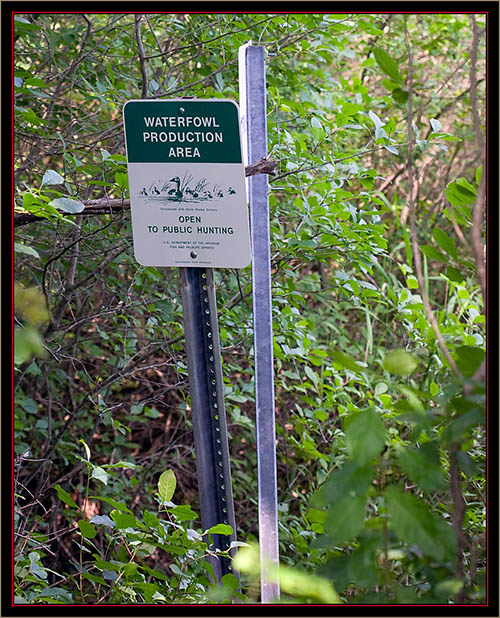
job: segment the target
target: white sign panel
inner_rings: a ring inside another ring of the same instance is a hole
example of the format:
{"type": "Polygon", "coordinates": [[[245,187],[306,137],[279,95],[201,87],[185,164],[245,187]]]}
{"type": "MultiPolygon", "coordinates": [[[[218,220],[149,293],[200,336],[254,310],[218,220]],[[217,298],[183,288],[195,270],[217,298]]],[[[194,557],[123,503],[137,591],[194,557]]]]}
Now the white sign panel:
{"type": "Polygon", "coordinates": [[[126,102],[124,109],[124,116],[134,247],[134,255],[141,265],[164,266],[226,268],[243,268],[250,263],[250,242],[244,166],[241,155],[238,106],[232,101],[225,100],[176,99],[172,100],[139,100],[126,102]]]}

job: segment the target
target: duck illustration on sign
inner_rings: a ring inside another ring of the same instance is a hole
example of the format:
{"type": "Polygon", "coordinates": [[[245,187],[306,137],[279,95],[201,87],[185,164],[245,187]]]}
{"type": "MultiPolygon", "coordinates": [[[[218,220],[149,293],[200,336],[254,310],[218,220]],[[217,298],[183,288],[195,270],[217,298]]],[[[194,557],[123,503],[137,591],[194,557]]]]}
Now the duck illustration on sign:
{"type": "Polygon", "coordinates": [[[148,187],[142,187],[138,194],[139,197],[147,198],[147,203],[164,203],[169,202],[198,203],[226,197],[236,195],[236,190],[231,186],[224,187],[217,183],[211,183],[204,177],[196,181],[192,175],[186,172],[181,180],[179,176],[175,176],[167,180],[159,180],[148,187]]]}

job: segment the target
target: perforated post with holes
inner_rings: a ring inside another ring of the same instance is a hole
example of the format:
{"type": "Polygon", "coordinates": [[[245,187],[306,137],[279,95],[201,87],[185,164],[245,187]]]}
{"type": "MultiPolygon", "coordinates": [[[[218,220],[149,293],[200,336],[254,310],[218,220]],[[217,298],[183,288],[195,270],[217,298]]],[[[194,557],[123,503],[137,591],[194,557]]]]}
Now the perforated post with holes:
{"type": "MultiPolygon", "coordinates": [[[[202,527],[206,530],[217,524],[228,524],[236,531],[234,512],[225,407],[215,289],[212,269],[196,268],[180,268],[181,287],[191,403],[202,527]]],[[[213,565],[217,583],[220,584],[223,575],[233,572],[230,559],[222,557],[209,557],[209,562],[213,565]]],[[[214,534],[209,549],[214,550],[226,550],[235,539],[235,535],[222,535],[214,534]]]]}

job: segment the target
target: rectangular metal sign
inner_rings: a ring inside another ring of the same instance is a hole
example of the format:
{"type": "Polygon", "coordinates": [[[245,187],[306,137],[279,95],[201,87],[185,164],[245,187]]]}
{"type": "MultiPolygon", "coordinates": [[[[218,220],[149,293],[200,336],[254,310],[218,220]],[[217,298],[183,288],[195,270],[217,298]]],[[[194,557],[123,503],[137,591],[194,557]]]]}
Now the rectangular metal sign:
{"type": "Polygon", "coordinates": [[[159,99],[155,100],[131,100],[126,103],[123,110],[131,206],[134,252],[137,261],[142,265],[215,268],[243,268],[251,262],[250,239],[244,167],[241,152],[239,110],[235,101],[219,99],[159,99]]]}

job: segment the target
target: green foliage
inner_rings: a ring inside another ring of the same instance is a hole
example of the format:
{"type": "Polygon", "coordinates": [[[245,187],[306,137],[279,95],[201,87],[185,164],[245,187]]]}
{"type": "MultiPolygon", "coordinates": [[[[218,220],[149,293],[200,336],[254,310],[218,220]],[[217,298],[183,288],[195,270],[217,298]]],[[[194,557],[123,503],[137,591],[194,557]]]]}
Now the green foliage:
{"type": "Polygon", "coordinates": [[[422,500],[413,495],[406,493],[395,487],[391,486],[386,489],[387,508],[393,529],[400,540],[410,546],[415,544],[423,554],[433,557],[436,561],[443,562],[453,560],[456,549],[455,535],[450,525],[432,513],[422,500]]]}
{"type": "MultiPolygon", "coordinates": [[[[266,47],[269,156],[277,161],[277,173],[269,182],[279,516],[282,601],[312,603],[484,603],[486,558],[485,521],[486,436],[484,366],[486,339],[483,299],[471,239],[473,229],[484,240],[484,228],[473,221],[483,168],[472,115],[470,83],[471,16],[463,14],[402,15],[356,14],[17,14],[14,20],[15,222],[37,215],[37,221],[15,227],[15,386],[14,419],[16,603],[223,603],[258,600],[256,550],[241,551],[241,593],[235,576],[226,575],[222,587],[213,586],[204,533],[230,534],[222,523],[206,532],[197,527],[199,505],[177,270],[138,266],[133,257],[129,211],[119,205],[129,197],[121,111],[127,99],[188,96],[238,99],[237,48],[250,39],[266,47]],[[412,98],[413,187],[408,174],[409,94],[412,98]],[[414,195],[417,238],[412,238],[409,195],[414,195]],[[413,87],[404,33],[405,22],[413,58],[413,87]],[[436,324],[458,372],[451,365],[436,334],[436,324]],[[138,53],[138,33],[145,52],[144,73],[138,53]],[[424,307],[427,295],[434,319],[424,307]]],[[[258,539],[251,289],[251,268],[215,272],[238,539],[251,542],[258,539]]],[[[484,102],[485,38],[479,40],[476,68],[478,102],[484,102]]],[[[475,15],[479,29],[484,29],[484,15],[475,15]]]]}
{"type": "Polygon", "coordinates": [[[168,470],[163,472],[158,482],[158,492],[161,500],[165,503],[170,501],[175,491],[176,483],[175,475],[172,470],[168,470]]]}
{"type": "MultiPolygon", "coordinates": [[[[280,589],[285,596],[283,602],[335,604],[341,603],[341,600],[331,584],[327,579],[303,572],[285,565],[275,567],[271,564],[266,564],[268,576],[271,580],[278,580],[280,589]]],[[[242,573],[246,573],[255,578],[260,577],[260,561],[258,545],[253,544],[239,551],[234,563],[235,567],[242,573]]]]}

